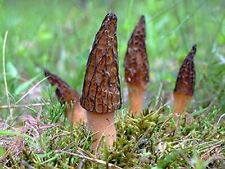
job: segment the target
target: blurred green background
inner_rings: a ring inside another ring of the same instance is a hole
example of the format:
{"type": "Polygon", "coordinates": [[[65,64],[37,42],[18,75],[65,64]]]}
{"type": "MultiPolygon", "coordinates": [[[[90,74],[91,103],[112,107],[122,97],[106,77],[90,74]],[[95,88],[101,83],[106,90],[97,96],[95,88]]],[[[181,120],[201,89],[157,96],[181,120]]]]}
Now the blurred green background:
{"type": "Polygon", "coordinates": [[[123,93],[125,90],[123,62],[127,46],[127,42],[140,16],[145,14],[147,27],[147,40],[146,38],[150,67],[150,75],[151,81],[148,90],[152,97],[158,93],[159,85],[163,85],[163,90],[166,94],[172,92],[175,84],[177,73],[182,62],[193,44],[196,43],[198,49],[195,61],[197,76],[197,80],[195,88],[195,96],[191,109],[201,109],[205,108],[216,109],[223,113],[225,109],[225,31],[225,0],[173,0],[131,0],[127,1],[115,0],[97,0],[93,1],[83,0],[66,0],[68,1],[54,0],[49,1],[45,0],[32,1],[28,0],[0,0],[0,31],[1,35],[0,39],[1,53],[0,76],[0,105],[7,104],[3,76],[3,69],[2,54],[4,34],[8,30],[8,36],[6,46],[6,72],[11,104],[17,100],[34,84],[44,78],[42,68],[44,67],[63,78],[66,81],[77,91],[81,92],[85,67],[90,49],[95,35],[99,28],[103,18],[110,11],[115,12],[118,18],[118,41],[120,72],[123,93]]]}

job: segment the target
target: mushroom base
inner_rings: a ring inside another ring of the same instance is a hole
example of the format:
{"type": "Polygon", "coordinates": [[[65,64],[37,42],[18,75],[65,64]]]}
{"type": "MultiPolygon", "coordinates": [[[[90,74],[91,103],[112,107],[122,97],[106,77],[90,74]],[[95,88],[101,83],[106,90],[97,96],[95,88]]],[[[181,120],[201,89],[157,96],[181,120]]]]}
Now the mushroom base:
{"type": "Polygon", "coordinates": [[[141,86],[136,85],[138,86],[130,85],[128,84],[129,99],[130,105],[130,110],[134,116],[140,114],[143,106],[145,94],[146,89],[146,85],[143,86],[139,85],[141,86]]]}
{"type": "Polygon", "coordinates": [[[74,104],[76,105],[72,106],[67,105],[66,111],[66,115],[68,119],[72,125],[78,123],[85,123],[87,120],[86,114],[86,110],[82,108],[80,104],[74,104]]]}
{"type": "Polygon", "coordinates": [[[103,113],[87,112],[87,122],[88,128],[92,131],[94,135],[93,138],[92,149],[95,151],[97,151],[99,144],[102,138],[104,138],[106,142],[106,146],[107,145],[110,147],[112,147],[113,143],[116,139],[116,131],[114,123],[114,112],[112,113],[103,113]]]}
{"type": "Polygon", "coordinates": [[[191,95],[187,95],[178,93],[175,92],[173,95],[174,98],[172,99],[174,99],[173,104],[173,113],[175,118],[176,118],[185,111],[186,106],[187,106],[190,101],[192,97],[191,95]]]}

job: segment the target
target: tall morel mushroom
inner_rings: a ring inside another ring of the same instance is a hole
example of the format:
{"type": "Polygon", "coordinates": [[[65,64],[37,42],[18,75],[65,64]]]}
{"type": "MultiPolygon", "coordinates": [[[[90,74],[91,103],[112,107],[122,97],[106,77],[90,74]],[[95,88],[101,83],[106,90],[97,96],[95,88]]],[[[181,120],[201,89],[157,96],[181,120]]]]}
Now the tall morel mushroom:
{"type": "Polygon", "coordinates": [[[112,146],[114,141],[116,140],[116,132],[114,124],[114,112],[121,107],[121,100],[120,83],[118,71],[118,64],[117,37],[116,33],[117,29],[117,19],[116,15],[112,13],[108,13],[105,17],[99,30],[95,38],[88,60],[86,67],[86,71],[83,86],[81,101],[81,106],[87,110],[87,124],[89,128],[93,131],[94,135],[94,141],[92,145],[92,149],[96,149],[98,144],[102,137],[105,137],[107,145],[112,146]]]}
{"type": "Polygon", "coordinates": [[[187,55],[180,68],[177,79],[175,88],[173,94],[174,97],[173,110],[174,108],[173,112],[175,117],[179,116],[185,109],[187,105],[190,101],[194,93],[195,79],[195,72],[194,61],[194,57],[196,53],[196,45],[194,45],[188,55],[187,55]]]}
{"type": "Polygon", "coordinates": [[[134,115],[139,113],[141,110],[143,105],[145,93],[146,91],[147,85],[149,81],[149,65],[147,55],[145,40],[146,36],[145,24],[145,20],[144,16],[141,16],[139,21],[134,30],[128,42],[128,46],[125,58],[125,64],[124,62],[125,70],[125,79],[127,83],[128,87],[129,100],[130,104],[130,110],[134,115]]]}
{"type": "Polygon", "coordinates": [[[47,77],[48,81],[51,85],[56,86],[56,90],[55,92],[58,99],[61,104],[66,104],[66,116],[70,122],[71,124],[78,123],[86,122],[86,110],[81,107],[79,97],[80,97],[78,93],[71,88],[66,82],[61,79],[61,78],[45,69],[44,71],[44,75],[47,77]]]}

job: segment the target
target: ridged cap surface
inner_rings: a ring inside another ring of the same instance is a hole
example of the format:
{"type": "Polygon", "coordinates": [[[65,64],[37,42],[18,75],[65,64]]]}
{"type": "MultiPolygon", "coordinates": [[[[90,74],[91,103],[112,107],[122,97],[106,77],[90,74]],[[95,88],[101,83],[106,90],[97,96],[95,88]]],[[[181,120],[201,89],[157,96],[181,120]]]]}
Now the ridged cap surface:
{"type": "Polygon", "coordinates": [[[118,62],[117,39],[117,34],[116,36],[117,28],[117,19],[116,15],[112,13],[108,13],[105,17],[99,30],[95,38],[88,60],[86,67],[86,71],[83,86],[82,96],[80,100],[81,106],[85,109],[90,112],[102,113],[113,112],[121,107],[121,100],[120,83],[118,71],[118,62]]]}

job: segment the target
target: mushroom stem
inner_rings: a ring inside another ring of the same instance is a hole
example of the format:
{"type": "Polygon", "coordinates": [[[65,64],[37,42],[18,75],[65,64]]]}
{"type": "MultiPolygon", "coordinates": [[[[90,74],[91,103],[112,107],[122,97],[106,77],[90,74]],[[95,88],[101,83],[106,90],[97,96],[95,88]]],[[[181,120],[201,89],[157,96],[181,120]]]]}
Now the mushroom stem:
{"type": "Polygon", "coordinates": [[[113,145],[113,143],[116,139],[116,131],[114,121],[114,112],[112,113],[107,112],[101,114],[93,112],[88,112],[87,115],[87,124],[89,129],[94,133],[93,140],[92,149],[96,151],[97,151],[98,146],[102,138],[104,137],[107,145],[110,147],[114,146],[113,145]]]}
{"type": "Polygon", "coordinates": [[[130,105],[130,112],[134,115],[140,114],[139,113],[142,109],[145,94],[146,86],[142,87],[143,86],[136,86],[128,84],[129,99],[130,105]]]}
{"type": "Polygon", "coordinates": [[[173,106],[173,110],[174,116],[175,118],[182,114],[185,110],[186,107],[190,101],[192,97],[191,95],[186,95],[178,93],[174,93],[173,95],[174,99],[173,106]]]}
{"type": "Polygon", "coordinates": [[[66,116],[72,125],[73,124],[82,123],[86,123],[87,119],[86,114],[86,110],[82,108],[83,107],[79,104],[81,103],[74,103],[74,105],[73,106],[67,105],[66,108],[66,116]]]}

